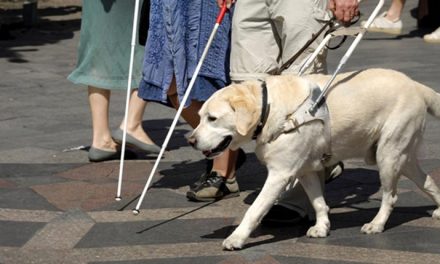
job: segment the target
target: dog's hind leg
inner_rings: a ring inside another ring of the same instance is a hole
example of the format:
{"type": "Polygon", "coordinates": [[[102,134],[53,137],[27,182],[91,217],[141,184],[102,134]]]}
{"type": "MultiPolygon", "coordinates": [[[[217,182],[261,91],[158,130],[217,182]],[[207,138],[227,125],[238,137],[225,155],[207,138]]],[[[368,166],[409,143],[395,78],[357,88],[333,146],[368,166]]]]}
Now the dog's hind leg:
{"type": "Polygon", "coordinates": [[[379,169],[380,178],[382,190],[382,202],[379,211],[372,221],[363,225],[360,232],[367,234],[381,233],[393,209],[394,205],[397,201],[397,182],[401,172],[401,168],[407,157],[398,150],[382,146],[378,151],[377,157],[377,161],[379,169]]]}
{"type": "Polygon", "coordinates": [[[430,175],[426,174],[420,167],[414,154],[413,157],[409,161],[404,167],[404,175],[410,179],[424,192],[435,202],[438,208],[433,212],[432,217],[436,219],[440,220],[440,191],[438,187],[430,175]]]}
{"type": "Polygon", "coordinates": [[[240,224],[230,236],[223,241],[223,248],[229,250],[240,249],[253,230],[257,227],[263,217],[267,213],[288,183],[291,175],[286,173],[285,171],[270,169],[267,179],[261,191],[254,202],[247,211],[243,219],[240,224]]]}
{"type": "Polygon", "coordinates": [[[320,237],[324,237],[328,236],[330,228],[330,222],[328,216],[329,208],[324,200],[321,182],[317,173],[310,173],[299,178],[299,181],[306,192],[313,207],[315,211],[316,215],[316,224],[310,228],[307,232],[307,236],[316,238],[320,237]]]}
{"type": "Polygon", "coordinates": [[[415,103],[413,107],[406,105],[391,115],[395,115],[400,118],[398,122],[391,121],[386,123],[382,129],[382,133],[378,142],[377,141],[376,161],[379,168],[379,172],[382,190],[382,202],[379,211],[372,221],[364,225],[361,229],[362,233],[370,234],[382,232],[397,200],[397,182],[405,167],[414,155],[416,149],[423,130],[425,120],[425,116],[417,113],[423,113],[423,108],[420,103],[415,103]]]}

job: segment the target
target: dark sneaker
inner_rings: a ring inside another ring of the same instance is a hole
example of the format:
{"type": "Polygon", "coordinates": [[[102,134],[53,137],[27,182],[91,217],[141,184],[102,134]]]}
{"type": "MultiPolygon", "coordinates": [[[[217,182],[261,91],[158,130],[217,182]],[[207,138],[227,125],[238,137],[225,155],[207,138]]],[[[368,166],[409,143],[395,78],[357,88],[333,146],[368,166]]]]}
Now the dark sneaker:
{"type": "MultiPolygon", "coordinates": [[[[207,160],[207,165],[206,170],[197,181],[190,185],[190,189],[193,190],[195,189],[205,182],[211,173],[211,172],[213,165],[213,160],[207,160]]],[[[246,154],[241,147],[238,151],[237,159],[235,167],[235,171],[237,171],[243,165],[246,160],[246,154]]]]}
{"type": "Polygon", "coordinates": [[[334,165],[325,168],[325,183],[328,183],[339,177],[343,173],[344,169],[344,164],[341,162],[339,162],[334,165]]]}
{"type": "Polygon", "coordinates": [[[228,179],[219,175],[214,170],[205,176],[205,181],[200,184],[194,188],[192,188],[188,191],[186,195],[189,200],[199,202],[206,202],[219,200],[221,199],[235,197],[239,195],[239,187],[235,177],[228,179]]]}
{"type": "Polygon", "coordinates": [[[306,219],[306,217],[302,217],[299,213],[295,211],[280,205],[273,205],[272,207],[267,214],[263,217],[262,222],[261,220],[262,225],[268,226],[272,226],[277,225],[277,226],[284,225],[291,225],[296,224],[306,219]]]}
{"type": "Polygon", "coordinates": [[[206,170],[200,177],[197,181],[190,185],[190,190],[193,190],[197,188],[203,184],[205,182],[206,182],[211,173],[212,167],[212,160],[207,160],[207,166],[206,170]]]}

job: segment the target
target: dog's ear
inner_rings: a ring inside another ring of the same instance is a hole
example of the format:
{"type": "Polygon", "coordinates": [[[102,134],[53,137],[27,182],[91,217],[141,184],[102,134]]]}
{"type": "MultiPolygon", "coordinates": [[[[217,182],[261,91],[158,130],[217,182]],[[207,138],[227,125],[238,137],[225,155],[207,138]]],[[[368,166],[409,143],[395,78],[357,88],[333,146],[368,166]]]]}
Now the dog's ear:
{"type": "Polygon", "coordinates": [[[235,113],[235,126],[239,134],[243,136],[247,135],[249,133],[255,122],[255,109],[250,102],[242,97],[235,97],[230,99],[230,104],[235,113]]]}

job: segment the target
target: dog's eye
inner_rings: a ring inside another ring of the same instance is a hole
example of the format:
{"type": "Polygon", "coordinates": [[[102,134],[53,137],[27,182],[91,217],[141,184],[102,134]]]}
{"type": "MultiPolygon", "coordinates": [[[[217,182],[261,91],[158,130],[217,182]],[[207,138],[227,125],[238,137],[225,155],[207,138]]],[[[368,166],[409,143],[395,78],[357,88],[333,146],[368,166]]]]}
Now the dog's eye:
{"type": "Polygon", "coordinates": [[[208,116],[208,121],[213,122],[217,120],[217,118],[213,116],[208,116]]]}

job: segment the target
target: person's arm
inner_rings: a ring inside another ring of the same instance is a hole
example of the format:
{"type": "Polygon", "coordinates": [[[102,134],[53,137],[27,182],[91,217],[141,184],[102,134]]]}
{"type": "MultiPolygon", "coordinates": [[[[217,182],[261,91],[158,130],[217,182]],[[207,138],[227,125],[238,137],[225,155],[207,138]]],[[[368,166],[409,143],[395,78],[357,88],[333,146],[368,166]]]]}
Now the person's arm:
{"type": "MultiPolygon", "coordinates": [[[[329,8],[333,13],[336,19],[341,22],[343,23],[347,23],[351,21],[359,12],[358,8],[359,4],[358,0],[330,0],[329,3],[329,8]]],[[[222,0],[217,0],[220,1],[222,0]]]]}
{"type": "Polygon", "coordinates": [[[221,7],[222,7],[224,2],[226,2],[228,8],[230,8],[232,5],[233,4],[237,1],[235,0],[217,0],[217,2],[220,8],[221,7]]]}

